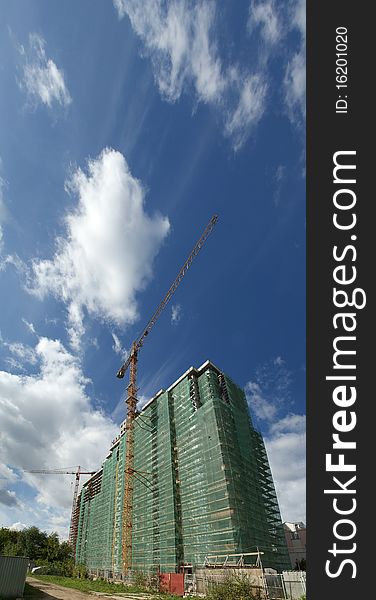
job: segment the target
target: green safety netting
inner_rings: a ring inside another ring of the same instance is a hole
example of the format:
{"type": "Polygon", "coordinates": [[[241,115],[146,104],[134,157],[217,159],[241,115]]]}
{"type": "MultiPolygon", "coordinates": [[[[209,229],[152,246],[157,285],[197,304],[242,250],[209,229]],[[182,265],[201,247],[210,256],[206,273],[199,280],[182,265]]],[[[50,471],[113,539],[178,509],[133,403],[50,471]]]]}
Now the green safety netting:
{"type": "MultiPolygon", "coordinates": [[[[281,571],[290,565],[274,486],[262,436],[252,425],[244,392],[208,361],[200,370],[191,369],[175,384],[149,402],[135,420],[134,441],[134,470],[132,564],[133,570],[171,572],[179,571],[181,565],[203,566],[206,557],[261,551],[263,564],[281,571]]],[[[103,464],[102,470],[83,486],[79,500],[79,516],[76,549],[76,562],[85,564],[89,570],[102,572],[108,576],[120,576],[122,572],[122,523],[126,432],[114,443],[103,464]]],[[[251,564],[255,557],[245,557],[251,564]]]]}

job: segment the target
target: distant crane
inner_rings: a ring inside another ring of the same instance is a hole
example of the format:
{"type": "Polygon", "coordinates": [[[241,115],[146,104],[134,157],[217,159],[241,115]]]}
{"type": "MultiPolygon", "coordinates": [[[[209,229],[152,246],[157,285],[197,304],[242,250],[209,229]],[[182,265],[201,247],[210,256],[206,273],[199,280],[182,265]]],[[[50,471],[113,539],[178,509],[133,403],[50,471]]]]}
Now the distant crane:
{"type": "Polygon", "coordinates": [[[74,518],[78,495],[80,475],[94,475],[97,471],[82,471],[80,466],[78,466],[75,471],[71,471],[64,469],[32,469],[28,470],[24,469],[24,471],[28,473],[39,474],[66,474],[75,475],[75,485],[72,506],[70,525],[69,536],[69,542],[74,549],[75,541],[74,523],[75,519],[74,518]]]}
{"type": "Polygon", "coordinates": [[[122,550],[123,574],[126,574],[132,565],[132,519],[133,497],[134,453],[134,420],[136,416],[137,398],[137,371],[138,353],[144,343],[146,337],[150,332],[164,308],[171,298],[192,263],[193,260],[200,250],[217,222],[218,216],[214,215],[209,222],[178,274],[165,296],[158,306],[140,337],[132,343],[131,351],[127,359],[117,373],[117,378],[123,378],[128,368],[130,369],[129,383],[127,387],[127,397],[126,401],[127,409],[127,416],[125,428],[127,432],[125,466],[124,470],[125,478],[125,485],[123,509],[122,530],[122,550]]]}

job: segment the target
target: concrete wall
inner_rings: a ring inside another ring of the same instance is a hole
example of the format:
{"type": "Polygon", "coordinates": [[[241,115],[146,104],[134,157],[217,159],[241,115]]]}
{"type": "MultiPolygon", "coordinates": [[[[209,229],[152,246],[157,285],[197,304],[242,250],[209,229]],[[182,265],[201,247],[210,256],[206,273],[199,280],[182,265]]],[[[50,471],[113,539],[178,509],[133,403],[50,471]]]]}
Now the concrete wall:
{"type": "Polygon", "coordinates": [[[234,569],[228,568],[196,568],[195,570],[196,592],[204,594],[207,592],[212,583],[220,583],[224,581],[229,577],[245,577],[251,581],[253,585],[255,595],[259,592],[261,600],[266,599],[264,580],[262,569],[254,568],[238,568],[234,569]]]}

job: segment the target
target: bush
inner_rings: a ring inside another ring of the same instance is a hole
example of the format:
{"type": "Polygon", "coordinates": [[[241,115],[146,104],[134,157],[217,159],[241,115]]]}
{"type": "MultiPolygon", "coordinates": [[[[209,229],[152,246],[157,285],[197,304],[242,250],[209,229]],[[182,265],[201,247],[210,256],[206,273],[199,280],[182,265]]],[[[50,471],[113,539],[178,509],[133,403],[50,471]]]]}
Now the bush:
{"type": "Polygon", "coordinates": [[[73,577],[80,579],[87,579],[88,577],[88,573],[87,569],[85,565],[81,563],[78,564],[73,567],[73,577]]]}
{"type": "Polygon", "coordinates": [[[155,592],[159,591],[159,586],[160,584],[158,572],[153,571],[148,573],[147,580],[147,590],[155,592]]]}
{"type": "Polygon", "coordinates": [[[147,577],[144,572],[140,571],[137,571],[133,573],[132,580],[133,585],[137,587],[137,588],[141,588],[145,589],[147,586],[147,577]]]}
{"type": "Polygon", "coordinates": [[[57,561],[49,562],[44,560],[40,560],[36,561],[36,566],[42,567],[42,569],[38,569],[35,574],[53,575],[60,576],[69,577],[73,576],[74,568],[74,564],[72,559],[64,561],[57,561]]]}
{"type": "Polygon", "coordinates": [[[250,580],[245,576],[238,576],[236,575],[227,577],[223,582],[217,583],[213,582],[210,584],[208,592],[206,596],[207,600],[259,600],[260,594],[255,589],[250,580]]]}

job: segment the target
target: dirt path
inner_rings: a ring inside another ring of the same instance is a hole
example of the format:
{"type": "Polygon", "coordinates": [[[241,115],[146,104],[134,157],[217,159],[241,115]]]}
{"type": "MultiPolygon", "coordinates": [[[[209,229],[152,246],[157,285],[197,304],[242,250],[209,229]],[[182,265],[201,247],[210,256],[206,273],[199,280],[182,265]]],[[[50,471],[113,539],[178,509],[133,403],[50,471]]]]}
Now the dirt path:
{"type": "Polygon", "coordinates": [[[24,600],[88,600],[98,598],[98,600],[153,600],[153,595],[148,595],[131,593],[114,595],[97,592],[92,592],[88,594],[74,589],[68,588],[52,583],[41,581],[31,577],[27,577],[26,582],[33,588],[30,592],[25,589],[24,600]]]}
{"type": "Polygon", "coordinates": [[[30,594],[25,590],[24,598],[28,600],[35,599],[35,600],[39,599],[50,600],[54,599],[63,600],[88,600],[88,594],[79,591],[54,584],[41,581],[31,577],[27,577],[26,581],[33,589],[30,594]]]}

